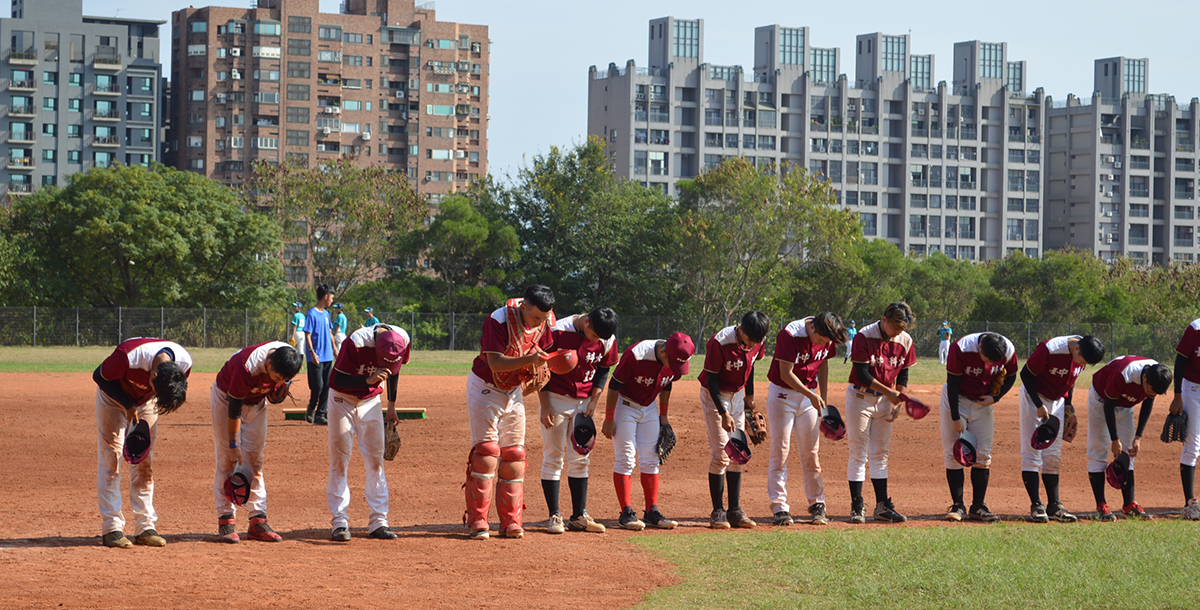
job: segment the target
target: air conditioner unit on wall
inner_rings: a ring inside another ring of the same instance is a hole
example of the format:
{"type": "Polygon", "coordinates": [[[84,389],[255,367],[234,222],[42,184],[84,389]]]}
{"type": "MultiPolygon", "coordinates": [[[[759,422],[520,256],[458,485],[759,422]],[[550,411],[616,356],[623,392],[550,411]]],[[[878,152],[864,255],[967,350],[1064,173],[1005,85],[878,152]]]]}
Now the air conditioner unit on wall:
{"type": "Polygon", "coordinates": [[[322,126],[321,131],[323,135],[330,135],[332,132],[332,128],[328,127],[323,127],[322,126]]]}
{"type": "Polygon", "coordinates": [[[333,114],[337,112],[337,108],[332,106],[326,106],[323,110],[324,113],[329,114],[333,114]]]}
{"type": "Polygon", "coordinates": [[[370,141],[372,137],[370,132],[366,132],[362,134],[361,139],[364,141],[370,141]]]}
{"type": "Polygon", "coordinates": [[[1122,162],[1120,161],[1115,161],[1113,165],[1114,165],[1114,168],[1118,169],[1122,168],[1122,162]]]}
{"type": "Polygon", "coordinates": [[[232,48],[229,50],[229,54],[233,57],[240,57],[241,55],[241,49],[239,48],[232,48]]]}

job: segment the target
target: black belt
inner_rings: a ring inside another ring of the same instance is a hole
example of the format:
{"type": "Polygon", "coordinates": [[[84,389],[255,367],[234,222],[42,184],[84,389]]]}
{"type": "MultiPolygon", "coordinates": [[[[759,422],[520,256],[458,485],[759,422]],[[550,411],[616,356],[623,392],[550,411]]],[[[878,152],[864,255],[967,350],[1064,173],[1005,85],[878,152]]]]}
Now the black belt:
{"type": "Polygon", "coordinates": [[[853,385],[853,388],[857,391],[876,396],[884,396],[884,394],[880,392],[875,391],[869,388],[867,388],[857,385],[853,385]]]}

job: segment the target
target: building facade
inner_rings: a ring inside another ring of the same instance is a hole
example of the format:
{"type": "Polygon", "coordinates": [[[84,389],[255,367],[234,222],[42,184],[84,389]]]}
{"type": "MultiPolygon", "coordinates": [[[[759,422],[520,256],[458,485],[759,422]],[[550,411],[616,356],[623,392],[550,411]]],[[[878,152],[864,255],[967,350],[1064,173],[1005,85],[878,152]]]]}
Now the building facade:
{"type": "Polygon", "coordinates": [[[207,7],[178,10],[172,15],[172,127],[168,153],[172,164],[238,188],[251,181],[253,161],[312,163],[352,154],[363,165],[382,165],[408,174],[416,190],[437,199],[487,174],[488,77],[489,48],[488,27],[437,21],[432,4],[417,7],[412,0],[345,0],[340,14],[319,13],[318,0],[257,0],[256,8],[207,7]]]}
{"type": "Polygon", "coordinates": [[[23,195],[47,185],[63,185],[67,175],[115,163],[147,165],[159,159],[161,140],[161,71],[158,32],[161,21],[83,16],[81,0],[13,0],[12,18],[0,19],[0,55],[5,63],[0,80],[7,87],[5,98],[7,159],[2,168],[4,189],[10,194],[23,195]]]}

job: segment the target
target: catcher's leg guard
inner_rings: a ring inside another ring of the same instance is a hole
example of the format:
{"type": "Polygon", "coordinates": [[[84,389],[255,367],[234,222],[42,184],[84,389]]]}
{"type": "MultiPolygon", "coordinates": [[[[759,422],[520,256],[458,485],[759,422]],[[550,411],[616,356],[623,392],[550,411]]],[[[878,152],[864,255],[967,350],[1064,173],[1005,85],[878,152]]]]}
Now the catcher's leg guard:
{"type": "Polygon", "coordinates": [[[500,452],[499,481],[497,488],[497,511],[499,516],[501,533],[508,537],[523,537],[522,512],[524,508],[523,497],[523,480],[525,465],[526,452],[523,446],[503,447],[500,452]]]}
{"type": "Polygon", "coordinates": [[[491,501],[493,486],[500,450],[498,443],[488,441],[480,443],[472,448],[468,458],[466,482],[464,483],[466,502],[466,509],[464,520],[472,531],[486,531],[488,527],[487,519],[491,501]]]}

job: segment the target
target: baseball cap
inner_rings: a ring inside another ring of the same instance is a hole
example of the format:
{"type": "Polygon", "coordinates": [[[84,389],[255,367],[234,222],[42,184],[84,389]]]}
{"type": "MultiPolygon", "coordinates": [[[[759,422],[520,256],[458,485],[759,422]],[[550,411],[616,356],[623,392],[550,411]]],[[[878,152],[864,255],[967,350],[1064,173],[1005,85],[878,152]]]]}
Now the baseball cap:
{"type": "Polygon", "coordinates": [[[297,307],[301,307],[304,305],[300,302],[294,302],[293,301],[292,306],[297,307]]]}
{"type": "Polygon", "coordinates": [[[341,303],[337,303],[331,306],[334,308],[343,309],[343,305],[341,303]]]}
{"type": "Polygon", "coordinates": [[[692,340],[687,334],[680,332],[676,332],[669,337],[666,341],[665,349],[669,362],[669,366],[674,374],[678,376],[682,376],[688,374],[688,362],[695,351],[695,348],[692,340]]]}
{"type": "Polygon", "coordinates": [[[364,313],[371,313],[373,312],[373,308],[369,307],[368,307],[363,310],[364,313]]]}
{"type": "Polygon", "coordinates": [[[376,334],[375,346],[376,356],[379,363],[393,374],[398,373],[402,363],[403,355],[408,346],[407,342],[400,333],[391,330],[387,330],[376,334]]]}

